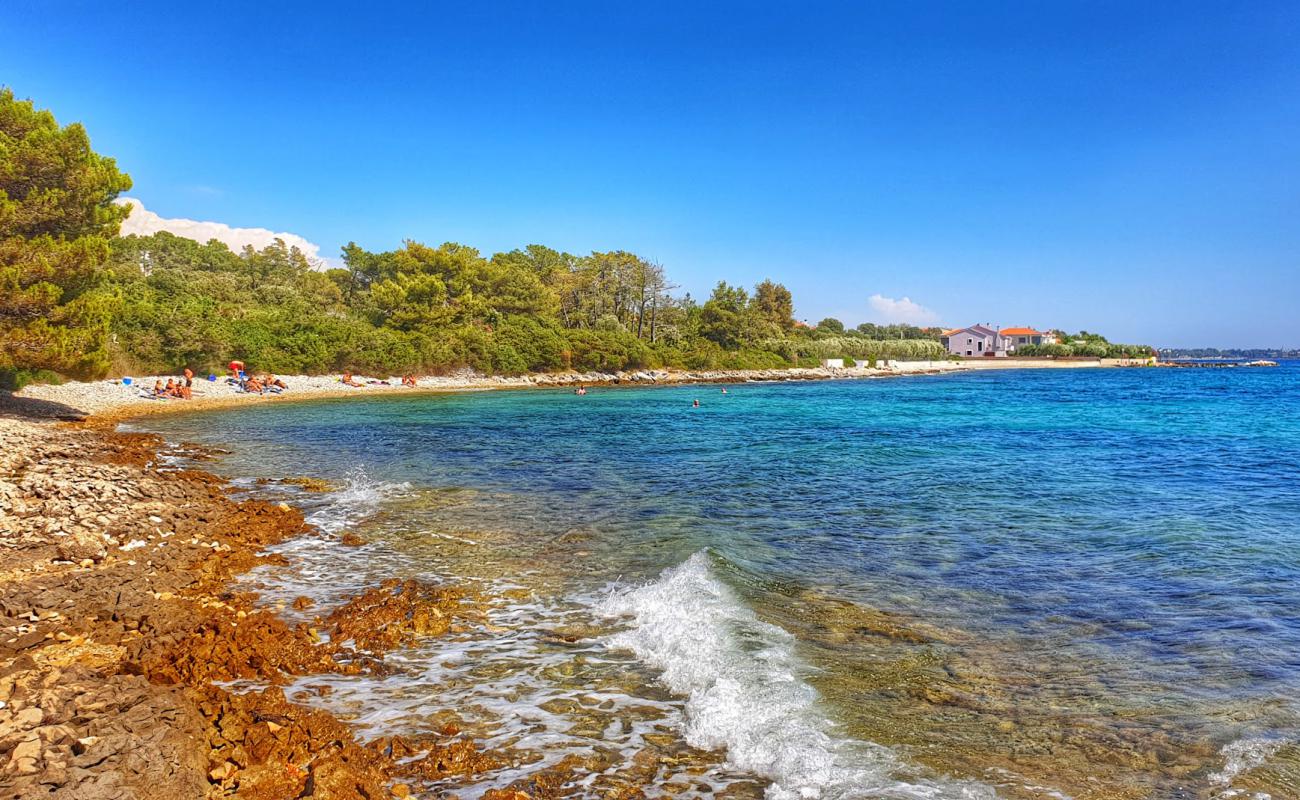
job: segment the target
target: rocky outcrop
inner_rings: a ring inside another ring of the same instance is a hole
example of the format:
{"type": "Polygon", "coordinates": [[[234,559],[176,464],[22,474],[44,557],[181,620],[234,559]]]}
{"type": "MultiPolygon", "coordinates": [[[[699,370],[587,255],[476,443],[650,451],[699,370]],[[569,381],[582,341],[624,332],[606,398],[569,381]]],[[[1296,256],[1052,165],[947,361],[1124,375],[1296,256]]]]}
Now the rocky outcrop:
{"type": "Polygon", "coordinates": [[[260,549],[285,537],[311,533],[296,509],[258,501],[233,502],[218,481],[203,473],[160,469],[154,439],[0,416],[0,663],[0,796],[17,798],[204,798],[234,796],[264,800],[299,797],[368,800],[389,796],[392,786],[415,787],[450,776],[478,774],[500,763],[454,732],[434,734],[418,742],[390,739],[368,747],[354,740],[350,728],[327,713],[291,704],[274,685],[296,675],[384,670],[379,654],[447,631],[463,599],[451,588],[396,580],[362,594],[317,623],[331,634],[324,638],[308,625],[293,625],[226,589],[229,578],[264,560],[260,549]],[[214,686],[214,682],[250,679],[272,687],[243,695],[214,686]]]}
{"type": "Polygon", "coordinates": [[[453,588],[430,586],[414,580],[399,581],[391,580],[354,598],[330,614],[324,621],[331,629],[331,641],[349,642],[362,651],[381,654],[419,636],[442,635],[448,631],[454,614],[458,611],[462,595],[453,588]]]}

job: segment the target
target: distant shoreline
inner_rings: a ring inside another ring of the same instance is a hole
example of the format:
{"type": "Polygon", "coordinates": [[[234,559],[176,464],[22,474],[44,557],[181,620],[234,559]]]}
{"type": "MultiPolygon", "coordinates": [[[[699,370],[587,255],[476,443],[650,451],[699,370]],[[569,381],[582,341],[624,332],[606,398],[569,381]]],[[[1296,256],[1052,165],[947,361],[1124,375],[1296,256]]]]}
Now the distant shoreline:
{"type": "Polygon", "coordinates": [[[265,403],[321,399],[430,394],[508,389],[563,388],[582,386],[634,386],[867,379],[989,370],[1119,367],[1132,365],[1109,359],[1034,360],[1010,358],[991,360],[893,362],[888,367],[819,368],[796,368],[761,370],[644,370],[609,373],[548,373],[514,376],[457,375],[421,377],[416,387],[402,386],[397,376],[379,379],[356,375],[361,382],[374,381],[362,387],[347,387],[335,376],[281,376],[289,388],[278,394],[251,395],[239,392],[219,375],[215,381],[195,380],[193,400],[151,399],[140,395],[158,380],[174,376],[140,376],[127,385],[120,380],[31,385],[14,394],[15,398],[58,404],[60,416],[79,419],[90,417],[102,423],[161,413],[179,413],[265,403]]]}

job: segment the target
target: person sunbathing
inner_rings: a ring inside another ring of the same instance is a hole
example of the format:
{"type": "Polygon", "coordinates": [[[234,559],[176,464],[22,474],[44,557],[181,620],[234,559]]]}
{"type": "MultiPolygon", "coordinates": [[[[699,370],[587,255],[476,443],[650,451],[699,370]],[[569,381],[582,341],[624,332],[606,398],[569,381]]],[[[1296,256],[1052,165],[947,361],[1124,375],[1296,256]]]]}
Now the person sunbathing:
{"type": "Polygon", "coordinates": [[[274,387],[280,389],[288,389],[287,385],[282,380],[271,374],[267,373],[262,376],[261,379],[262,384],[268,389],[274,387]]]}
{"type": "Polygon", "coordinates": [[[265,387],[257,377],[249,377],[244,385],[245,391],[250,393],[257,392],[259,395],[264,393],[265,387]]]}
{"type": "Polygon", "coordinates": [[[166,390],[163,385],[162,380],[158,379],[155,383],[153,393],[155,397],[166,397],[166,390]]]}
{"type": "Polygon", "coordinates": [[[416,376],[412,375],[403,375],[401,380],[404,386],[415,387],[417,382],[416,376]]]}
{"type": "Polygon", "coordinates": [[[344,373],[341,379],[341,382],[348,386],[357,387],[362,387],[365,385],[358,381],[354,380],[353,375],[350,371],[344,373]]]}

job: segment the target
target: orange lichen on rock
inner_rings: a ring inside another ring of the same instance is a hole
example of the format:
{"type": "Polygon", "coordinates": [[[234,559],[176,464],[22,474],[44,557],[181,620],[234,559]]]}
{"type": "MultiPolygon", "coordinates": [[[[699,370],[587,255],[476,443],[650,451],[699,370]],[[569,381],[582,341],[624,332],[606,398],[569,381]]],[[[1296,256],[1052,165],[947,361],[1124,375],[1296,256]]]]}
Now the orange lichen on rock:
{"type": "Polygon", "coordinates": [[[200,622],[193,632],[167,645],[160,646],[156,639],[139,642],[143,672],[154,682],[196,685],[213,681],[229,681],[243,679],[260,679],[277,682],[287,676],[327,672],[360,672],[360,667],[338,662],[339,647],[318,643],[303,624],[291,627],[280,618],[266,611],[237,612],[219,608],[200,622]]]}
{"type": "Polygon", "coordinates": [[[332,631],[332,640],[340,642],[352,641],[356,648],[373,653],[382,653],[420,636],[438,636],[448,632],[454,614],[459,610],[463,594],[452,587],[431,586],[415,580],[391,580],[352,599],[325,618],[324,622],[332,631]]]}
{"type": "Polygon", "coordinates": [[[391,774],[400,777],[436,781],[454,777],[471,779],[478,774],[502,767],[501,759],[479,750],[473,741],[453,735],[398,736],[382,737],[367,745],[397,764],[391,774]]]}
{"type": "Polygon", "coordinates": [[[257,693],[236,695],[211,687],[197,691],[200,711],[208,721],[210,797],[236,796],[244,800],[280,800],[284,798],[329,798],[333,800],[372,800],[383,797],[393,762],[376,751],[356,743],[349,728],[329,713],[289,703],[278,686],[257,693]]]}

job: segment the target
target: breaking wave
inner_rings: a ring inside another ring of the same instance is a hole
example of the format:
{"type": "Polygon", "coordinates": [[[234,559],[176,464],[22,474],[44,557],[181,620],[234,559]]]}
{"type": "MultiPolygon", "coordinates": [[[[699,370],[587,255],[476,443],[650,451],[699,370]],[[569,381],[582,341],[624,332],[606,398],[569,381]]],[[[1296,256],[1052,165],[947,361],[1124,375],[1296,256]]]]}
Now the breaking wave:
{"type": "Polygon", "coordinates": [[[310,510],[305,520],[326,533],[338,533],[377,513],[385,500],[410,490],[410,484],[405,482],[396,483],[376,480],[368,476],[363,467],[357,467],[351,471],[343,487],[324,496],[322,504],[310,510]]]}
{"type": "MultiPolygon", "coordinates": [[[[1224,758],[1224,765],[1221,770],[1210,775],[1208,780],[1212,786],[1223,788],[1230,787],[1238,776],[1261,766],[1286,743],[1284,739],[1263,737],[1251,737],[1233,741],[1222,748],[1221,754],[1224,758]]],[[[1224,797],[1235,796],[1238,792],[1230,791],[1218,795],[1224,797]]]]}
{"type": "Polygon", "coordinates": [[[897,779],[900,761],[889,748],[837,737],[829,720],[820,710],[817,692],[804,678],[809,669],[796,656],[793,635],[760,619],[711,570],[707,554],[700,551],[648,584],[614,590],[597,607],[603,616],[625,619],[631,626],[608,637],[609,647],[630,650],[646,663],[662,671],[662,680],[673,693],[686,697],[686,740],[702,749],[725,749],[731,766],[771,780],[768,800],[879,798],[943,798],[951,800],[982,800],[996,796],[991,788],[976,783],[897,779]]]}

